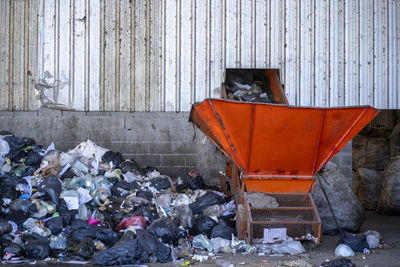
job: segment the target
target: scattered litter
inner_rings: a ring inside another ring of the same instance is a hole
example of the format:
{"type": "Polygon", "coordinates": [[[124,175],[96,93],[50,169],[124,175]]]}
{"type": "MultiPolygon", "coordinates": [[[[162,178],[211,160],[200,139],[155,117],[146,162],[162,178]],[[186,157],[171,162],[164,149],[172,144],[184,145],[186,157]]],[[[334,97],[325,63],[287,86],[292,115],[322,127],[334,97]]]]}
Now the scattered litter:
{"type": "Polygon", "coordinates": [[[321,266],[324,267],[355,267],[356,265],[352,263],[349,259],[345,258],[338,258],[331,261],[327,261],[322,263],[321,266]]]}
{"type": "Polygon", "coordinates": [[[355,254],[353,250],[347,245],[343,244],[339,244],[336,248],[335,250],[335,254],[336,256],[345,257],[353,257],[355,254]]]}

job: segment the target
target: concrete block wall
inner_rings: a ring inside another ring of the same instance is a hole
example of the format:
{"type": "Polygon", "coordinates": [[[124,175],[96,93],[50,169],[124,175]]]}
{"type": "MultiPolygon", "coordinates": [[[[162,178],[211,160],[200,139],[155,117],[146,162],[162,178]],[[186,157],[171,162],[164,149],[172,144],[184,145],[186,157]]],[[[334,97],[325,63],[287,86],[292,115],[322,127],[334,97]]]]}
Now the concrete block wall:
{"type": "Polygon", "coordinates": [[[221,152],[217,151],[208,139],[204,142],[204,136],[199,130],[194,128],[188,121],[189,113],[161,112],[144,113],[136,112],[77,112],[42,109],[36,112],[0,112],[0,130],[12,131],[16,136],[25,136],[34,138],[38,144],[47,146],[53,141],[59,150],[66,151],[73,148],[80,143],[89,139],[99,145],[111,150],[120,152],[126,158],[133,159],[142,166],[155,166],[164,174],[175,177],[184,175],[190,171],[199,171],[207,181],[215,183],[219,182],[219,171],[223,170],[225,164],[224,157],[221,152]]]}
{"type": "MultiPolygon", "coordinates": [[[[12,131],[16,136],[34,138],[38,144],[47,146],[53,141],[59,150],[66,151],[73,148],[80,143],[89,139],[99,145],[114,151],[118,151],[126,158],[133,159],[142,166],[154,166],[160,169],[161,173],[174,177],[181,176],[191,171],[199,171],[208,183],[219,183],[219,171],[224,170],[225,164],[225,159],[223,155],[198,129],[188,122],[189,112],[184,112],[78,112],[52,110],[42,108],[38,111],[28,112],[16,112],[0,111],[0,130],[12,131]]],[[[351,145],[347,145],[333,160],[340,166],[347,177],[351,180],[351,145]]]]}

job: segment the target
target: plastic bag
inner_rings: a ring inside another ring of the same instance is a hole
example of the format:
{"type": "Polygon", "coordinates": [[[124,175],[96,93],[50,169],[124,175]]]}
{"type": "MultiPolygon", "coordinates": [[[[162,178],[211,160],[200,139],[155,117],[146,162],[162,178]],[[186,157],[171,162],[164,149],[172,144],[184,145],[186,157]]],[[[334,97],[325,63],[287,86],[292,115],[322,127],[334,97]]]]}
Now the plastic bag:
{"type": "Polygon", "coordinates": [[[92,239],[93,238],[88,237],[84,239],[80,242],[80,243],[75,250],[75,254],[85,259],[87,259],[91,258],[94,253],[95,249],[94,243],[92,239]]]}
{"type": "Polygon", "coordinates": [[[192,219],[193,215],[192,211],[189,207],[188,205],[180,205],[175,208],[174,211],[176,217],[179,218],[181,224],[185,226],[186,227],[192,228],[192,219]]]}
{"type": "Polygon", "coordinates": [[[275,244],[271,245],[271,247],[274,253],[283,254],[289,254],[293,255],[300,254],[305,252],[305,250],[300,241],[293,241],[287,240],[279,244],[275,244]]]}
{"type": "Polygon", "coordinates": [[[369,247],[366,238],[366,236],[362,234],[363,235],[355,235],[345,231],[344,230],[341,234],[341,238],[340,243],[348,245],[354,252],[364,252],[362,251],[366,248],[368,249],[369,247]]]}
{"type": "Polygon", "coordinates": [[[116,227],[115,231],[119,231],[126,228],[130,226],[135,226],[140,227],[144,229],[146,229],[146,222],[143,216],[134,216],[132,217],[124,218],[116,227]]]}
{"type": "Polygon", "coordinates": [[[168,178],[164,178],[158,177],[157,178],[153,178],[150,182],[150,185],[158,190],[166,189],[170,187],[171,187],[171,183],[168,178]]]}
{"type": "Polygon", "coordinates": [[[12,232],[13,228],[11,224],[7,221],[3,220],[0,220],[0,236],[4,234],[12,232]]]}
{"type": "Polygon", "coordinates": [[[122,241],[115,244],[112,248],[100,250],[100,251],[95,253],[92,258],[92,263],[95,265],[103,265],[101,266],[132,264],[139,264],[143,262],[148,262],[148,255],[139,245],[140,241],[136,240],[129,240],[127,241],[122,241]]]}
{"type": "Polygon", "coordinates": [[[106,162],[112,162],[114,166],[118,166],[123,162],[123,158],[121,154],[119,152],[107,151],[102,156],[102,160],[106,162]]]}
{"type": "Polygon", "coordinates": [[[193,213],[196,214],[202,213],[205,209],[213,205],[220,204],[224,203],[224,199],[216,193],[208,191],[206,194],[200,197],[196,200],[196,202],[190,204],[189,206],[193,213]]]}
{"type": "Polygon", "coordinates": [[[214,227],[217,223],[215,220],[208,216],[202,216],[197,218],[196,218],[194,222],[193,221],[193,226],[191,230],[191,232],[193,235],[204,234],[210,237],[211,234],[214,227]]]}
{"type": "Polygon", "coordinates": [[[191,176],[190,174],[182,178],[182,184],[180,184],[176,187],[178,192],[180,192],[187,188],[189,188],[192,190],[203,189],[206,187],[203,179],[202,176],[198,175],[197,173],[193,173],[191,176]]]}
{"type": "Polygon", "coordinates": [[[231,250],[230,245],[231,245],[231,241],[229,239],[225,239],[218,237],[214,238],[211,238],[210,242],[211,242],[213,248],[213,252],[217,253],[222,252],[228,252],[231,250]]]}
{"type": "Polygon", "coordinates": [[[270,208],[275,208],[279,207],[279,205],[274,197],[268,195],[263,193],[256,192],[252,192],[250,193],[246,193],[245,195],[246,199],[250,206],[257,209],[270,208]]]}
{"type": "Polygon", "coordinates": [[[223,220],[219,220],[219,223],[212,229],[211,238],[217,238],[217,237],[225,239],[231,239],[232,235],[236,235],[236,233],[235,229],[231,227],[223,220]]]}
{"type": "Polygon", "coordinates": [[[30,217],[30,214],[37,211],[37,209],[36,205],[28,200],[22,199],[16,199],[10,203],[10,210],[8,214],[6,215],[5,219],[8,220],[14,221],[15,223],[19,224],[23,222],[30,217]]]}
{"type": "Polygon", "coordinates": [[[173,219],[169,217],[165,217],[156,220],[151,224],[148,230],[157,237],[163,239],[161,240],[165,243],[171,243],[178,240],[179,232],[178,226],[176,221],[173,219]]]}
{"type": "Polygon", "coordinates": [[[51,218],[45,222],[45,226],[48,228],[49,228],[53,235],[57,235],[62,232],[63,228],[63,219],[60,217],[53,217],[51,218]]]}
{"type": "Polygon", "coordinates": [[[60,181],[56,176],[52,175],[46,178],[45,178],[43,182],[39,184],[37,190],[45,194],[44,200],[48,200],[49,199],[54,203],[57,205],[59,204],[59,196],[62,190],[62,185],[60,181]]]}
{"type": "Polygon", "coordinates": [[[201,249],[207,249],[210,253],[213,249],[213,246],[210,241],[207,237],[208,236],[200,234],[198,235],[197,235],[193,238],[192,245],[194,248],[201,249]]]}
{"type": "Polygon", "coordinates": [[[44,259],[50,255],[50,249],[49,242],[47,242],[43,240],[33,239],[29,239],[25,245],[25,253],[28,258],[40,259],[44,259]]]}
{"type": "Polygon", "coordinates": [[[50,243],[49,245],[51,249],[66,249],[67,245],[67,239],[64,233],[60,233],[59,235],[52,235],[50,238],[50,243]]]}
{"type": "Polygon", "coordinates": [[[159,261],[163,263],[171,261],[171,249],[162,243],[153,235],[149,232],[141,229],[136,230],[136,236],[139,241],[139,245],[148,255],[152,255],[158,259],[159,261]]]}
{"type": "Polygon", "coordinates": [[[343,244],[339,244],[336,248],[335,250],[335,254],[336,256],[347,257],[351,257],[355,255],[354,251],[347,245],[343,244]]]}
{"type": "Polygon", "coordinates": [[[400,213],[400,198],[398,197],[400,194],[400,179],[398,178],[400,175],[400,154],[391,159],[385,170],[384,174],[384,178],[382,186],[382,190],[378,204],[378,212],[382,214],[399,215],[400,213]]]}

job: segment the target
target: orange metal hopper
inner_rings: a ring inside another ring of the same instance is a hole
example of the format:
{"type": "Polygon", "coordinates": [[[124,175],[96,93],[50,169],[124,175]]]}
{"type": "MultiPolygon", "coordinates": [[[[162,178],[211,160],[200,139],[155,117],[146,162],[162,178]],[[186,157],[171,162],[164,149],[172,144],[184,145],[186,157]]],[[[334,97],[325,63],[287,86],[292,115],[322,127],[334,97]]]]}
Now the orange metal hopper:
{"type": "Polygon", "coordinates": [[[220,150],[234,162],[241,171],[248,191],[272,192],[281,193],[306,193],[310,191],[314,181],[313,176],[336,154],[370,121],[380,112],[368,106],[358,107],[326,108],[298,107],[283,105],[242,102],[213,99],[207,99],[200,103],[196,103],[192,106],[190,120],[208,136],[220,150]]]}

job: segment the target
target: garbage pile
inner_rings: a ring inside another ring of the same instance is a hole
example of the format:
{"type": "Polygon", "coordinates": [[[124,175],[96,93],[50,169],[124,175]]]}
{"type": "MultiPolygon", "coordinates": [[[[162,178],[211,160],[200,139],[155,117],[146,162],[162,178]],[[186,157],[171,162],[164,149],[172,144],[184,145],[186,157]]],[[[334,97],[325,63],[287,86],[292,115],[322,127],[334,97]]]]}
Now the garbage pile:
{"type": "Polygon", "coordinates": [[[270,86],[270,82],[268,78],[254,70],[246,70],[243,69],[239,70],[231,70],[226,72],[226,82],[225,86],[228,99],[240,101],[253,102],[271,103],[275,103],[272,92],[270,86]]]}
{"type": "Polygon", "coordinates": [[[89,140],[66,152],[57,151],[53,143],[46,149],[35,143],[34,139],[17,137],[7,132],[0,132],[0,251],[3,262],[12,261],[22,262],[30,259],[45,260],[54,259],[67,261],[90,262],[97,265],[136,264],[147,262],[167,262],[178,259],[202,260],[204,256],[196,253],[203,250],[218,252],[222,251],[253,252],[255,248],[235,238],[235,206],[233,200],[229,199],[215,187],[205,185],[202,176],[193,172],[182,178],[173,179],[159,173],[155,167],[141,168],[134,160],[124,160],[120,153],[111,151],[101,147],[89,140]]]}

